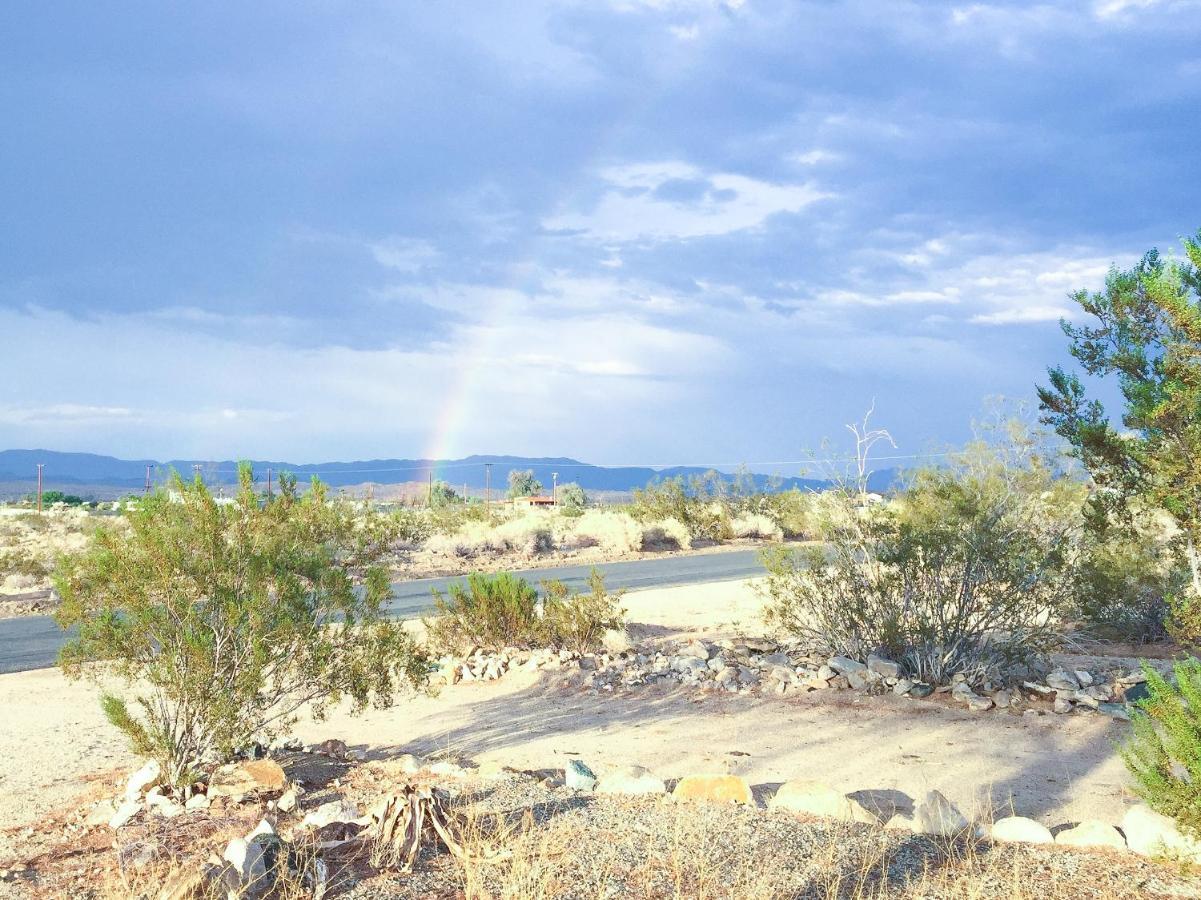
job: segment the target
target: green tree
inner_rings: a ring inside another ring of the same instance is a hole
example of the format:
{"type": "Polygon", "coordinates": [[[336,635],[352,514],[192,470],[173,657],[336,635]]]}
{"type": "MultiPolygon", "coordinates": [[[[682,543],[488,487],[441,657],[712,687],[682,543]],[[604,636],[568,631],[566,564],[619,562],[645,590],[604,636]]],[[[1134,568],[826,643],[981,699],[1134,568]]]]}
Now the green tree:
{"type": "Polygon", "coordinates": [[[1050,386],[1038,389],[1044,420],[1072,445],[1098,487],[1092,500],[1093,521],[1101,524],[1114,515],[1125,518],[1149,506],[1167,511],[1182,531],[1191,577],[1191,600],[1201,599],[1201,563],[1197,551],[1201,540],[1201,234],[1184,241],[1187,260],[1165,260],[1153,249],[1131,270],[1111,269],[1102,292],[1079,291],[1072,297],[1095,323],[1077,326],[1063,321],[1062,326],[1071,343],[1071,352],[1090,376],[1115,379],[1124,403],[1120,428],[1113,424],[1098,399],[1088,399],[1080,378],[1057,367],[1049,370],[1050,386]]]}
{"type": "Polygon", "coordinates": [[[533,470],[511,470],[508,474],[508,497],[512,499],[542,494],[543,488],[542,482],[535,478],[533,470]]]}
{"type": "Polygon", "coordinates": [[[566,483],[559,488],[558,497],[559,504],[564,511],[570,513],[582,512],[587,505],[588,501],[587,495],[581,486],[576,483],[566,483]]]}
{"type": "Polygon", "coordinates": [[[187,485],[177,475],[128,514],[128,529],[100,528],[88,550],[65,559],[55,581],[63,599],[58,622],[79,632],[61,651],[60,662],[68,677],[115,678],[126,686],[121,696],[104,695],[102,703],[108,719],[128,736],[137,752],[158,759],[172,786],[183,790],[213,764],[257,736],[268,738],[290,724],[306,703],[318,717],[331,704],[348,697],[357,711],[369,704],[388,706],[402,686],[422,684],[429,663],[400,624],[384,617],[383,608],[391,595],[387,572],[377,564],[387,547],[360,530],[353,505],[327,499],[325,486],[316,480],[301,498],[294,478],[281,478],[279,496],[263,505],[254,492],[249,465],[240,468],[240,489],[233,503],[218,504],[200,479],[187,485]]]}
{"type": "Polygon", "coordinates": [[[463,499],[449,484],[442,480],[438,480],[433,483],[430,493],[430,506],[436,509],[461,503],[463,499]]]}

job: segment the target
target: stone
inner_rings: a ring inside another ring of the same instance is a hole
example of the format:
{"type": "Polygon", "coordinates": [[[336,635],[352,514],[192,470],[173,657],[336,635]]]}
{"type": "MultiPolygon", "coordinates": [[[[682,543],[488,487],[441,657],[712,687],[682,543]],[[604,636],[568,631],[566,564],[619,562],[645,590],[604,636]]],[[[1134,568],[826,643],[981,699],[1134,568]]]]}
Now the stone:
{"type": "Polygon", "coordinates": [[[934,692],[934,687],[928,683],[916,682],[910,689],[909,696],[919,699],[929,698],[934,692]]]}
{"type": "Polygon", "coordinates": [[[977,711],[986,711],[993,708],[994,702],[992,698],[978,695],[974,695],[967,700],[967,705],[970,710],[977,711]]]}
{"type": "Polygon", "coordinates": [[[168,880],[158,896],[158,900],[213,900],[239,897],[242,893],[240,877],[228,862],[218,865],[210,863],[196,869],[185,869],[178,872],[168,880]]]}
{"type": "Polygon", "coordinates": [[[173,818],[184,813],[184,806],[161,793],[148,796],[146,802],[147,808],[156,814],[164,818],[173,818]]]}
{"type": "Polygon", "coordinates": [[[344,800],[334,800],[321,805],[307,814],[302,821],[300,827],[304,828],[319,829],[336,822],[354,822],[362,816],[359,810],[354,804],[344,800]]]}
{"type": "Polygon", "coordinates": [[[260,843],[241,838],[235,838],[228,843],[222,858],[231,865],[236,872],[242,885],[251,887],[264,885],[267,874],[267,867],[264,849],[260,843]]]}
{"type": "Polygon", "coordinates": [[[1029,690],[1044,696],[1047,696],[1054,693],[1054,689],[1046,685],[1030,681],[1024,681],[1022,684],[1023,687],[1029,690]]]}
{"type": "Polygon", "coordinates": [[[1051,688],[1057,691],[1074,692],[1080,689],[1081,685],[1074,675],[1061,668],[1056,668],[1046,676],[1046,684],[1051,688]]]}
{"type": "Polygon", "coordinates": [[[219,770],[215,773],[209,785],[207,793],[211,800],[220,797],[243,797],[250,794],[275,792],[283,789],[287,782],[286,775],[278,763],[268,759],[260,759],[239,763],[231,768],[219,770]]]}
{"type": "Polygon", "coordinates": [[[952,699],[962,703],[966,703],[972,698],[977,696],[970,686],[963,682],[957,682],[952,686],[951,693],[952,699]]]}
{"type": "Polygon", "coordinates": [[[816,678],[828,682],[838,674],[833,668],[826,664],[822,664],[817,671],[816,678]]]}
{"type": "Polygon", "coordinates": [[[768,803],[769,809],[783,809],[788,811],[832,818],[843,821],[854,821],[877,824],[878,818],[856,801],[822,782],[813,780],[790,780],[782,785],[768,803]]]}
{"type": "Polygon", "coordinates": [[[1128,704],[1132,704],[1149,698],[1150,694],[1149,690],[1144,682],[1133,683],[1126,687],[1122,697],[1123,701],[1128,704]]]}
{"type": "Polygon", "coordinates": [[[1086,820],[1073,827],[1064,829],[1055,834],[1054,840],[1057,844],[1080,847],[1103,847],[1122,850],[1126,849],[1126,840],[1115,826],[1096,820],[1086,820]]]}
{"type": "Polygon", "coordinates": [[[138,799],[151,788],[158,784],[161,776],[161,768],[157,761],[151,760],[131,775],[126,785],[125,794],[125,799],[138,799]]]}
{"type": "Polygon", "coordinates": [[[868,669],[882,676],[886,677],[899,678],[902,674],[902,667],[897,663],[885,657],[874,654],[868,655],[867,665],[868,669]]]}
{"type": "Polygon", "coordinates": [[[914,686],[914,683],[908,679],[904,678],[900,678],[893,687],[892,690],[895,695],[902,696],[908,694],[914,686]]]}
{"type": "Polygon", "coordinates": [[[1097,711],[1105,714],[1122,721],[1130,721],[1130,716],[1128,711],[1124,704],[1114,703],[1099,703],[1097,707],[1097,711]]]}
{"type": "Polygon", "coordinates": [[[1009,690],[1000,690],[992,695],[993,704],[1000,709],[1006,709],[1013,703],[1013,696],[1009,690]]]}
{"type": "Polygon", "coordinates": [[[666,783],[647,769],[638,765],[631,765],[620,768],[601,777],[594,788],[598,794],[638,795],[666,793],[666,783]]]}
{"type": "Polygon", "coordinates": [[[564,768],[564,783],[567,788],[579,791],[592,791],[597,783],[597,778],[594,772],[581,760],[571,759],[564,768]]]}
{"type": "Polygon", "coordinates": [[[1061,696],[1057,696],[1053,704],[1053,711],[1058,714],[1066,714],[1071,712],[1073,708],[1072,702],[1068,699],[1061,696]]]}
{"type": "Polygon", "coordinates": [[[114,829],[118,829],[122,827],[132,820],[143,808],[143,804],[140,799],[126,799],[121,803],[108,821],[109,826],[114,829]]]}
{"type": "Polygon", "coordinates": [[[866,671],[853,671],[845,673],[845,677],[848,685],[852,690],[861,691],[866,689],[870,683],[866,671]]]}
{"type": "Polygon", "coordinates": [[[1182,834],[1171,819],[1152,810],[1144,804],[1138,804],[1127,811],[1121,825],[1129,849],[1143,856],[1167,856],[1191,862],[1201,862],[1201,842],[1182,834]]]}
{"type": "Polygon", "coordinates": [[[93,827],[107,824],[116,814],[118,807],[117,801],[110,799],[102,799],[95,804],[85,818],[83,824],[87,827],[93,827]]]}
{"type": "Polygon", "coordinates": [[[287,813],[293,812],[298,806],[298,790],[294,787],[284,792],[279,799],[276,807],[280,812],[287,813]]]}
{"type": "Polygon", "coordinates": [[[1093,709],[1099,708],[1100,702],[1085,690],[1079,690],[1072,695],[1071,699],[1075,702],[1093,709]]]}
{"type": "Polygon", "coordinates": [[[733,775],[690,775],[679,780],[671,794],[674,800],[697,800],[754,805],[754,799],[749,784],[744,778],[733,775]]]}
{"type": "Polygon", "coordinates": [[[422,764],[420,760],[412,754],[404,754],[397,757],[377,761],[372,764],[372,768],[386,776],[396,778],[415,774],[421,770],[422,764]]]}
{"type": "Polygon", "coordinates": [[[711,654],[711,648],[702,641],[697,640],[691,642],[681,650],[681,655],[707,661],[711,654]]]}
{"type": "Polygon", "coordinates": [[[1083,670],[1074,670],[1072,673],[1082,688],[1086,688],[1092,685],[1095,680],[1090,672],[1083,670]]]}
{"type": "Polygon", "coordinates": [[[970,824],[956,806],[937,790],[931,790],[916,808],[914,814],[914,830],[919,833],[946,836],[955,836],[967,830],[970,824]]]}
{"type": "Polygon", "coordinates": [[[1017,816],[1011,816],[1000,819],[993,824],[989,832],[992,839],[996,841],[1047,844],[1051,843],[1055,840],[1050,830],[1040,823],[1027,817],[1017,816]]]}
{"type": "Polygon", "coordinates": [[[315,747],[317,752],[338,760],[342,760],[346,758],[348,747],[344,741],[337,739],[328,739],[315,747]]]}
{"type": "Polygon", "coordinates": [[[858,673],[863,673],[867,671],[867,666],[860,662],[846,657],[836,656],[828,660],[827,665],[838,674],[847,675],[853,672],[858,673]]]}

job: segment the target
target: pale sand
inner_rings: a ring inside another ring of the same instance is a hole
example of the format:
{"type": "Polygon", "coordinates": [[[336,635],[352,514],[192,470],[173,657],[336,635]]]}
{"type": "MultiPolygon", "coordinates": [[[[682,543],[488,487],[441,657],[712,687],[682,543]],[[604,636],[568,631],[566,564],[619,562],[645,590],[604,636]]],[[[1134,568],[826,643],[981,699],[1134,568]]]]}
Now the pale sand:
{"type": "MultiPolygon", "coordinates": [[[[1125,771],[1112,746],[1129,727],[1097,715],[1042,716],[1032,721],[1000,712],[974,713],[940,704],[888,697],[864,698],[845,692],[818,692],[793,698],[764,699],[642,688],[615,697],[562,689],[553,674],[514,673],[497,682],[460,684],[438,695],[399,702],[395,708],[352,717],[338,710],[324,723],[301,722],[295,733],[309,743],[336,736],[377,756],[445,750],[525,768],[556,768],[574,752],[600,773],[616,765],[637,762],[670,779],[694,772],[734,771],[757,785],[773,785],[791,778],[820,778],[845,791],[892,788],[918,798],[935,787],[971,813],[991,805],[998,816],[1013,810],[1051,825],[1094,817],[1116,824],[1133,799],[1124,795],[1125,771]]],[[[121,740],[101,718],[93,686],[65,681],[55,669],[0,676],[0,828],[24,825],[82,792],[88,774],[135,764],[121,740]]],[[[631,620],[660,635],[696,632],[714,638],[730,633],[730,622],[757,633],[760,603],[747,581],[643,591],[625,597],[631,620]]],[[[0,833],[0,856],[14,835],[0,833]]]]}

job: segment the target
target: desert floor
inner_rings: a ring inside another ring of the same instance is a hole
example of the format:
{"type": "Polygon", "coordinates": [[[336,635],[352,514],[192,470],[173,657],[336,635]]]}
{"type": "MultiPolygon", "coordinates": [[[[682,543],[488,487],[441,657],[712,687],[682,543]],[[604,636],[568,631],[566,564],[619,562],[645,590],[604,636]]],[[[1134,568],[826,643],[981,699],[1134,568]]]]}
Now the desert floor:
{"type": "MultiPolygon", "coordinates": [[[[976,714],[946,703],[828,691],[781,698],[707,694],[645,687],[607,694],[564,685],[560,675],[519,672],[490,683],[460,683],[433,697],[418,697],[355,717],[337,709],[325,722],[301,721],[294,733],[308,743],[336,736],[374,757],[451,750],[478,762],[491,760],[522,768],[551,768],[576,755],[600,773],[616,765],[637,762],[668,778],[699,772],[731,772],[746,776],[753,785],[771,786],[792,778],[819,778],[844,791],[894,789],[918,798],[934,787],[970,813],[1023,814],[1053,825],[1094,817],[1117,824],[1132,799],[1124,792],[1125,772],[1114,748],[1130,726],[1100,715],[1022,717],[997,710],[976,714]]],[[[0,675],[0,858],[16,847],[26,827],[84,794],[113,793],[114,770],[127,770],[136,762],[100,714],[94,684],[67,682],[56,669],[0,675]]],[[[656,636],[757,634],[760,603],[752,581],[642,591],[625,597],[630,620],[656,636]]]]}

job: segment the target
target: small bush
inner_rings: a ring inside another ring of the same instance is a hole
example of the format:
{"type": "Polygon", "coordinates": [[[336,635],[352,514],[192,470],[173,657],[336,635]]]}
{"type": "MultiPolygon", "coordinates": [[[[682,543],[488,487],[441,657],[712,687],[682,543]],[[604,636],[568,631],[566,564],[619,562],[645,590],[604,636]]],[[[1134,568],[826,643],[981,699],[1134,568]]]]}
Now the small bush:
{"type": "Polygon", "coordinates": [[[1174,663],[1174,685],[1144,662],[1143,666],[1149,696],[1137,704],[1132,720],[1133,735],[1121,749],[1122,758],[1136,781],[1135,790],[1155,811],[1172,818],[1183,831],[1201,839],[1201,661],[1192,658],[1174,663]]]}
{"type": "Polygon", "coordinates": [[[423,620],[432,644],[442,650],[461,650],[473,645],[499,650],[507,646],[529,646],[538,642],[544,633],[539,612],[537,591],[529,583],[509,573],[490,575],[475,573],[467,577],[465,583],[452,583],[448,597],[434,591],[435,616],[423,620]]]}
{"type": "Polygon", "coordinates": [[[462,652],[476,645],[496,652],[506,647],[527,647],[546,646],[571,649],[581,652],[596,648],[605,630],[620,627],[625,612],[620,608],[620,595],[609,594],[605,589],[602,575],[594,569],[589,579],[590,593],[574,594],[560,581],[544,581],[542,600],[535,588],[524,580],[509,573],[490,575],[476,573],[468,576],[465,582],[452,584],[447,597],[435,592],[435,615],[424,620],[431,645],[443,652],[462,652]]]}
{"type": "Polygon", "coordinates": [[[595,510],[588,510],[575,521],[573,532],[575,546],[589,546],[598,545],[610,552],[636,552],[642,549],[643,541],[643,526],[625,513],[595,510]]]}
{"type": "Polygon", "coordinates": [[[558,488],[558,501],[561,512],[566,515],[581,515],[588,503],[588,498],[582,487],[576,483],[567,483],[558,488]]]}
{"type": "Polygon", "coordinates": [[[593,568],[589,580],[589,592],[572,594],[563,582],[553,581],[545,582],[544,631],[552,646],[584,653],[598,648],[606,630],[620,628],[624,621],[625,610],[620,605],[621,593],[611,594],[605,590],[603,574],[593,568]]]}
{"type": "Polygon", "coordinates": [[[647,525],[643,528],[639,550],[653,549],[666,544],[673,544],[681,549],[689,549],[692,545],[692,537],[688,528],[679,520],[672,518],[668,518],[647,525]]]}
{"type": "Polygon", "coordinates": [[[734,537],[743,538],[754,538],[779,541],[783,539],[783,531],[780,526],[766,515],[749,513],[732,520],[730,526],[734,537]]]}

